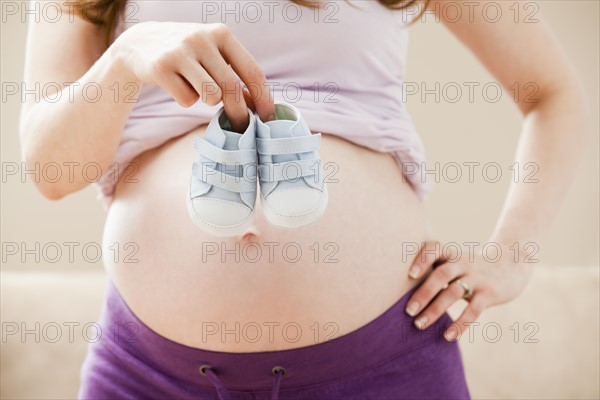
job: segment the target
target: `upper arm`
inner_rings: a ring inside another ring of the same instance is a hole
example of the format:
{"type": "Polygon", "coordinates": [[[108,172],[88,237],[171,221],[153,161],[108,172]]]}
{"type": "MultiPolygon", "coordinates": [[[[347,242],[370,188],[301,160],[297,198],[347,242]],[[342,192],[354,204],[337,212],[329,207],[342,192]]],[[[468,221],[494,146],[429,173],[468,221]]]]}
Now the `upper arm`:
{"type": "Polygon", "coordinates": [[[528,23],[525,18],[527,14],[524,0],[512,1],[497,1],[485,0],[476,2],[468,1],[452,2],[461,7],[462,17],[457,20],[456,15],[445,10],[444,0],[433,0],[429,6],[429,10],[434,12],[444,24],[463,44],[469,48],[505,89],[514,88],[515,84],[519,85],[519,96],[513,96],[522,112],[527,112],[536,101],[541,101],[551,93],[568,88],[579,90],[580,84],[568,59],[539,12],[528,23]],[[489,16],[484,13],[485,6],[489,7],[489,16]],[[496,17],[496,10],[500,10],[500,16],[496,17]],[[521,11],[516,14],[516,6],[521,11]]]}
{"type": "MultiPolygon", "coordinates": [[[[76,81],[83,76],[103,52],[103,35],[100,27],[68,13],[68,9],[64,8],[58,21],[45,20],[42,16],[37,23],[33,18],[29,22],[26,49],[24,79],[27,88],[36,88],[36,92],[40,92],[47,97],[57,91],[57,86],[64,87],[67,83],[76,81]]],[[[37,1],[31,1],[30,7],[41,7],[43,2],[37,1]]],[[[28,103],[24,104],[24,110],[34,101],[33,96],[27,96],[28,103]]]]}

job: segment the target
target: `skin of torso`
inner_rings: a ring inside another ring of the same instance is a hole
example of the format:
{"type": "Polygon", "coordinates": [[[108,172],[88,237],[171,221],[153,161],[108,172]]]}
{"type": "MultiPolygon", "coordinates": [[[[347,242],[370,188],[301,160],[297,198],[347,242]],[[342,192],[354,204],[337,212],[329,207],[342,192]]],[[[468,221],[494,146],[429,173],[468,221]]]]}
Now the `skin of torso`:
{"type": "Polygon", "coordinates": [[[194,135],[203,133],[205,127],[201,127],[142,154],[133,161],[137,169],[134,174],[123,174],[116,188],[114,199],[108,211],[103,239],[105,268],[128,305],[138,318],[159,334],[173,341],[192,347],[225,352],[251,352],[279,350],[308,346],[331,339],[360,328],[384,312],[418,282],[409,278],[407,271],[415,256],[414,248],[430,238],[429,224],[424,206],[405,179],[391,155],[372,151],[331,135],[323,134],[320,152],[330,199],[327,211],[317,222],[296,230],[281,229],[270,225],[262,214],[259,193],[253,223],[244,236],[228,238],[214,237],[193,226],[186,209],[186,198],[194,155],[193,145],[194,135]],[[129,244],[127,253],[114,257],[115,242],[120,249],[129,244]]]}

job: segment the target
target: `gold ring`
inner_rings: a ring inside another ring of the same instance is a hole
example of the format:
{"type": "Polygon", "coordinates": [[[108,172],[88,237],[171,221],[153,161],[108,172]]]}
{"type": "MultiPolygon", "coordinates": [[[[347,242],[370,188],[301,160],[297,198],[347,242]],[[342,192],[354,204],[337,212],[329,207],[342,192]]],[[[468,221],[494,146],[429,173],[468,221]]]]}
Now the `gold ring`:
{"type": "Polygon", "coordinates": [[[466,300],[467,300],[472,296],[473,292],[470,286],[463,281],[459,279],[457,279],[452,282],[453,283],[457,284],[463,288],[464,292],[463,296],[461,297],[466,300]]]}

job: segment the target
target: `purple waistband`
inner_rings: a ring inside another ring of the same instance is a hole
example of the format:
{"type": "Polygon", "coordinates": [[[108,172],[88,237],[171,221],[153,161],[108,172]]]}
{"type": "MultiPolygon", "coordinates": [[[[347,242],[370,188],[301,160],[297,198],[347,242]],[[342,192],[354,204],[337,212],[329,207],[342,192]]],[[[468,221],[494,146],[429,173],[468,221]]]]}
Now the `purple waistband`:
{"type": "Polygon", "coordinates": [[[434,324],[424,331],[417,330],[413,324],[413,319],[405,313],[405,304],[415,288],[412,289],[380,316],[357,330],[325,342],[295,349],[263,352],[233,353],[205,350],[182,345],[158,334],[137,318],[125,302],[113,283],[109,281],[106,294],[106,301],[100,322],[102,329],[111,329],[112,334],[108,335],[111,349],[117,356],[133,357],[188,386],[213,387],[208,379],[200,375],[199,367],[209,364],[229,390],[270,390],[272,383],[272,369],[278,365],[286,369],[284,381],[287,388],[319,384],[350,376],[380,365],[428,345],[438,346],[449,345],[443,338],[443,331],[453,322],[446,313],[434,324]],[[134,335],[126,329],[113,330],[116,325],[123,327],[135,325],[136,331],[134,335]]]}

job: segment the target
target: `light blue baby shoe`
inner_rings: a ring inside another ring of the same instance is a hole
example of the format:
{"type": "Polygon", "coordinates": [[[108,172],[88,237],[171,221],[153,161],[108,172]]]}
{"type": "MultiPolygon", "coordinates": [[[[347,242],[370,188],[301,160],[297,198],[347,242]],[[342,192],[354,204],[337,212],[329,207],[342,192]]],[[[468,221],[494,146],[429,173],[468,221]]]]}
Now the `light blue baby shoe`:
{"type": "Polygon", "coordinates": [[[256,122],[257,126],[256,138],[259,163],[258,171],[261,194],[261,205],[268,221],[275,226],[286,228],[298,228],[316,221],[325,211],[328,201],[328,194],[324,179],[323,168],[318,151],[320,145],[321,133],[313,135],[297,109],[289,104],[276,103],[275,120],[263,123],[257,116],[256,122]]]}
{"type": "Polygon", "coordinates": [[[203,137],[197,135],[194,145],[196,152],[187,200],[189,214],[195,225],[207,232],[217,236],[234,236],[242,234],[252,221],[257,193],[257,179],[256,124],[254,114],[249,110],[250,124],[243,134],[236,133],[231,130],[231,125],[222,107],[213,118],[206,129],[203,137]]]}

